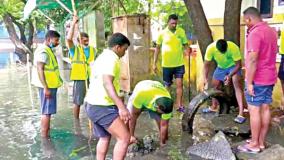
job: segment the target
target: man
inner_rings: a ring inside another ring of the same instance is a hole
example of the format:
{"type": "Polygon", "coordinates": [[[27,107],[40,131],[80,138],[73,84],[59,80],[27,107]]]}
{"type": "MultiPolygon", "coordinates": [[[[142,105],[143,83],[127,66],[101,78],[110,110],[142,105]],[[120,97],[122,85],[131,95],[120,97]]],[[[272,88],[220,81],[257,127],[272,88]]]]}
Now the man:
{"type": "Polygon", "coordinates": [[[120,160],[124,159],[129,144],[130,136],[127,124],[131,116],[118,94],[120,90],[119,82],[120,78],[120,62],[119,58],[125,55],[125,52],[130,44],[130,43],[127,37],[120,33],[115,33],[109,38],[108,44],[109,48],[104,50],[102,54],[98,56],[92,67],[90,81],[90,87],[88,91],[85,99],[87,103],[85,108],[87,114],[89,118],[93,123],[93,127],[95,136],[99,138],[97,145],[97,152],[96,156],[97,160],[104,160],[107,152],[111,137],[114,136],[117,140],[113,152],[113,160],[120,160]]]}
{"type": "Polygon", "coordinates": [[[157,70],[156,62],[157,64],[158,55],[161,49],[162,56],[162,60],[163,78],[164,84],[169,90],[172,83],[173,78],[177,79],[176,80],[176,100],[177,110],[181,112],[184,112],[184,107],[182,102],[183,92],[183,76],[185,72],[183,52],[183,49],[187,50],[188,49],[188,45],[187,38],[185,32],[182,28],[178,27],[177,28],[178,20],[178,16],[174,14],[173,14],[168,17],[168,24],[167,28],[164,29],[158,37],[156,49],[154,55],[154,60],[153,69],[155,73],[157,70]]]}
{"type": "Polygon", "coordinates": [[[133,93],[129,99],[127,107],[131,114],[132,118],[130,121],[129,125],[131,137],[130,142],[131,143],[137,142],[136,138],[134,135],[135,130],[136,122],[139,116],[142,111],[148,111],[151,118],[155,119],[159,130],[160,141],[160,145],[163,146],[165,145],[168,138],[168,132],[169,120],[172,116],[173,105],[173,101],[169,93],[165,87],[161,83],[157,81],[148,80],[144,80],[139,82],[135,87],[133,93]]]}
{"type": "MultiPolygon", "coordinates": [[[[278,78],[280,79],[281,83],[282,91],[282,95],[280,107],[281,110],[284,110],[284,24],[283,22],[283,26],[281,30],[280,43],[279,53],[281,54],[281,60],[278,73],[278,78]]],[[[273,120],[278,123],[279,123],[282,121],[280,120],[284,118],[284,115],[282,115],[278,117],[275,117],[273,120]]]]}
{"type": "Polygon", "coordinates": [[[67,36],[66,44],[69,49],[70,56],[71,60],[71,67],[70,79],[74,81],[73,90],[73,104],[74,102],[73,114],[75,119],[79,119],[80,110],[80,106],[84,103],[84,100],[88,83],[90,72],[89,64],[95,59],[96,55],[95,49],[93,47],[89,46],[89,35],[83,32],[80,33],[80,37],[81,39],[78,38],[79,45],[75,46],[73,42],[74,30],[78,22],[78,20],[77,16],[74,16],[73,19],[70,29],[70,30],[67,36]]]}
{"type": "Polygon", "coordinates": [[[277,80],[276,59],[276,55],[278,51],[277,44],[277,34],[275,30],[269,27],[267,23],[262,21],[261,15],[257,9],[253,7],[249,7],[243,12],[244,16],[244,22],[248,28],[247,40],[246,41],[246,47],[245,62],[246,74],[245,78],[246,82],[246,88],[245,95],[250,115],[251,139],[252,140],[248,140],[249,143],[238,147],[239,150],[243,152],[256,153],[265,148],[265,138],[267,134],[269,128],[270,120],[270,110],[269,106],[272,102],[272,95],[273,87],[277,80]]]}
{"type": "Polygon", "coordinates": [[[45,138],[49,137],[50,125],[50,119],[52,114],[56,114],[57,104],[56,98],[57,90],[62,84],[62,79],[61,79],[56,58],[52,50],[55,47],[59,45],[59,40],[60,36],[58,32],[50,30],[46,33],[44,45],[42,47],[38,47],[34,55],[34,65],[32,79],[32,83],[37,87],[39,87],[39,91],[41,111],[42,116],[41,117],[41,136],[45,138]]]}
{"type": "MultiPolygon", "coordinates": [[[[223,39],[219,39],[219,40],[210,44],[207,48],[205,56],[204,70],[205,72],[205,83],[207,86],[208,80],[208,76],[210,63],[212,63],[212,60],[215,60],[217,64],[217,68],[215,70],[213,75],[212,84],[215,89],[220,89],[222,81],[226,85],[232,81],[235,89],[236,97],[239,107],[239,112],[238,116],[234,120],[235,122],[240,123],[244,123],[246,119],[243,115],[243,108],[244,110],[243,103],[244,103],[243,96],[243,91],[241,83],[241,56],[239,47],[231,41],[227,41],[223,39]]],[[[217,111],[218,103],[216,99],[212,99],[212,106],[208,108],[203,109],[203,113],[215,112],[217,111]]]]}

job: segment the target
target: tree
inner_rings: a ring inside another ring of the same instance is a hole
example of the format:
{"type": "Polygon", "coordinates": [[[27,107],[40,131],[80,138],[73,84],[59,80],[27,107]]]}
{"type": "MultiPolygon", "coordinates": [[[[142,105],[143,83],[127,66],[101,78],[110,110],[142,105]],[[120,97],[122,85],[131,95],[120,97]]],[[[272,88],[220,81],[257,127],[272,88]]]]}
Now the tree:
{"type": "Polygon", "coordinates": [[[21,19],[22,15],[21,14],[26,1],[23,0],[3,0],[1,5],[0,8],[0,20],[2,19],[7,29],[10,38],[12,42],[15,46],[15,51],[19,58],[22,62],[26,62],[26,54],[31,54],[32,52],[31,46],[33,42],[33,40],[35,29],[32,19],[27,19],[29,20],[23,21],[21,19]]]}
{"type": "Polygon", "coordinates": [[[226,0],[225,4],[224,21],[224,39],[229,40],[240,46],[240,13],[242,0],[226,0]]]}

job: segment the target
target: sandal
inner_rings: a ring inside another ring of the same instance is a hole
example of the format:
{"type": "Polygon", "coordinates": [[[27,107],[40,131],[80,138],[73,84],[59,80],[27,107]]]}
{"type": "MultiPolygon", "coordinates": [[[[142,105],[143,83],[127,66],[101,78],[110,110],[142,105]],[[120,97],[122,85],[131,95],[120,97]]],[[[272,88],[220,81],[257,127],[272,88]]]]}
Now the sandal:
{"type": "Polygon", "coordinates": [[[185,111],[185,107],[184,106],[180,106],[177,110],[179,112],[184,113],[185,111]]]}
{"type": "Polygon", "coordinates": [[[218,111],[216,110],[212,110],[209,106],[208,108],[204,108],[202,109],[202,113],[216,113],[218,111]]]}
{"type": "Polygon", "coordinates": [[[260,152],[260,151],[259,147],[258,149],[253,149],[248,147],[246,143],[245,145],[241,145],[237,147],[238,151],[241,152],[247,153],[256,154],[260,152]]]}
{"type": "MultiPolygon", "coordinates": [[[[266,148],[265,145],[261,145],[259,146],[260,150],[264,150],[266,148]]],[[[246,142],[246,143],[250,143],[251,141],[251,139],[247,139],[246,142]]]]}
{"type": "Polygon", "coordinates": [[[234,120],[235,122],[241,124],[245,122],[246,120],[246,118],[242,116],[238,115],[234,120]]]}

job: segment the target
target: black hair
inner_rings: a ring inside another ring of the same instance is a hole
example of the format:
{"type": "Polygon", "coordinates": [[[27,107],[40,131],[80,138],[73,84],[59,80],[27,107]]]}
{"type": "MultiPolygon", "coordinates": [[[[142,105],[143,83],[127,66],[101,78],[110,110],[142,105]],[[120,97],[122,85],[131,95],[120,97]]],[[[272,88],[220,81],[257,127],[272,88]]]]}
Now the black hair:
{"type": "Polygon", "coordinates": [[[261,18],[261,15],[258,9],[254,7],[248,7],[247,9],[243,11],[243,14],[246,15],[250,15],[254,17],[261,18]]]}
{"type": "Polygon", "coordinates": [[[81,39],[82,37],[89,38],[89,35],[88,34],[84,32],[80,32],[81,39]]]}
{"type": "Polygon", "coordinates": [[[171,98],[165,97],[161,97],[157,99],[156,98],[156,103],[159,107],[160,110],[166,114],[169,113],[171,113],[173,109],[173,100],[171,98]]]}
{"type": "Polygon", "coordinates": [[[108,42],[108,46],[111,48],[117,45],[122,46],[126,44],[129,46],[130,44],[130,42],[128,38],[121,33],[114,33],[110,38],[108,42]]]}
{"type": "Polygon", "coordinates": [[[168,23],[171,19],[175,20],[178,20],[178,16],[175,14],[171,14],[170,16],[169,14],[168,21],[168,23]]]}
{"type": "Polygon", "coordinates": [[[221,53],[225,53],[227,50],[228,45],[226,41],[227,40],[221,39],[219,39],[216,43],[216,47],[221,53]]]}
{"type": "Polygon", "coordinates": [[[45,38],[45,39],[52,38],[60,38],[60,34],[56,31],[52,30],[50,30],[46,33],[45,38]]]}

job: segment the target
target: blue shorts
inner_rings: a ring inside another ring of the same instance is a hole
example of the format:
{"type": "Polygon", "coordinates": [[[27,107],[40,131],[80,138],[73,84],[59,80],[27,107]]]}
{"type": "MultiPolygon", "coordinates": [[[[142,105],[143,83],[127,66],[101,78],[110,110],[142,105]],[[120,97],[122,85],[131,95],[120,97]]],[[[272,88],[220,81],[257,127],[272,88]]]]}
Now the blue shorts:
{"type": "Polygon", "coordinates": [[[281,58],[280,66],[279,67],[278,76],[280,80],[284,80],[284,55],[282,55],[281,58]]]}
{"type": "Polygon", "coordinates": [[[86,87],[85,80],[75,80],[73,86],[73,103],[77,105],[82,105],[84,103],[84,99],[86,94],[86,87]]]}
{"type": "Polygon", "coordinates": [[[254,84],[254,92],[255,96],[253,96],[249,95],[247,90],[247,86],[246,85],[245,92],[245,97],[248,104],[251,105],[260,107],[263,104],[271,104],[272,102],[272,94],[274,85],[258,85],[254,84]]]}
{"type": "Polygon", "coordinates": [[[57,92],[57,88],[55,88],[49,89],[51,93],[51,97],[48,99],[46,98],[44,94],[44,90],[43,88],[39,88],[40,103],[41,109],[41,114],[43,115],[47,115],[56,114],[57,108],[57,101],[56,96],[57,92]]]}
{"type": "Polygon", "coordinates": [[[88,117],[93,123],[93,127],[94,135],[97,137],[110,137],[111,135],[107,130],[109,127],[113,122],[119,115],[117,106],[113,105],[109,106],[106,106],[92,105],[88,103],[86,103],[85,109],[88,117]]]}
{"type": "MultiPolygon", "coordinates": [[[[234,64],[234,66],[224,69],[217,67],[214,72],[213,77],[214,79],[224,82],[225,77],[228,75],[234,70],[235,66],[234,64]]],[[[241,76],[241,71],[240,69],[237,73],[237,74],[241,76]]]]}
{"type": "Polygon", "coordinates": [[[174,67],[163,67],[163,77],[164,85],[169,87],[170,86],[171,86],[173,78],[183,78],[184,72],[185,74],[185,68],[183,64],[182,66],[174,67]]]}

